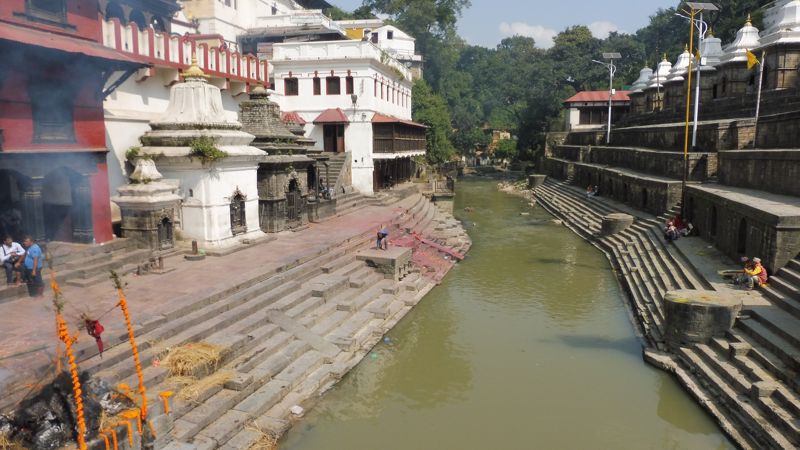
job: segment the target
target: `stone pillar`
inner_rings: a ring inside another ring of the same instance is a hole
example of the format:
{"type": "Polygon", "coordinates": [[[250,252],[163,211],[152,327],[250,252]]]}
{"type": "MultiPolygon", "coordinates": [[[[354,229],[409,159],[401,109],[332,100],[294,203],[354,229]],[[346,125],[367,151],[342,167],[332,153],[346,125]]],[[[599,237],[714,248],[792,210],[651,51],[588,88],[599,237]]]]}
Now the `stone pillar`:
{"type": "Polygon", "coordinates": [[[92,203],[90,179],[88,175],[82,175],[80,178],[75,180],[76,184],[72,188],[72,202],[71,215],[73,227],[73,241],[83,243],[92,243],[94,235],[93,231],[92,208],[92,203]]]}
{"type": "Polygon", "coordinates": [[[736,318],[742,307],[741,301],[729,298],[723,298],[717,291],[688,290],[668,291],[664,298],[665,320],[665,338],[669,346],[676,347],[692,343],[705,343],[713,337],[722,336],[733,327],[736,318]]]}
{"type": "Polygon", "coordinates": [[[547,175],[539,174],[528,175],[528,189],[534,189],[544,184],[547,175]]]}
{"type": "Polygon", "coordinates": [[[612,213],[602,218],[601,235],[603,236],[607,236],[615,234],[625,230],[633,224],[634,220],[633,216],[621,213],[612,213]]]}
{"type": "Polygon", "coordinates": [[[41,241],[46,238],[44,220],[42,191],[45,180],[41,177],[32,178],[24,185],[22,194],[23,206],[23,231],[37,241],[41,241]]]}

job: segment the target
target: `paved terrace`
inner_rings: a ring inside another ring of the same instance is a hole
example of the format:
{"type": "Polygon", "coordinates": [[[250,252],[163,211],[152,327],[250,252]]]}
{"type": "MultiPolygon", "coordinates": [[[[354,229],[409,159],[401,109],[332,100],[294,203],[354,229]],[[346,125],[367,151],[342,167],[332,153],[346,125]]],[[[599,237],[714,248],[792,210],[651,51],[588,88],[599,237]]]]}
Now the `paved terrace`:
{"type": "MultiPolygon", "coordinates": [[[[302,231],[277,233],[275,240],[248,248],[222,257],[208,257],[201,261],[193,262],[184,260],[182,256],[169,257],[165,262],[166,268],[174,270],[166,274],[131,275],[124,277],[125,289],[135,327],[162,319],[164,315],[175,311],[217,291],[231,288],[261,275],[280,272],[321,254],[343,242],[378,228],[381,223],[388,223],[400,216],[413,202],[415,195],[389,206],[369,206],[339,217],[312,224],[302,231]]],[[[0,408],[4,407],[2,397],[35,388],[37,383],[45,382],[55,367],[53,363],[58,342],[55,330],[52,295],[48,288],[43,298],[23,297],[0,305],[0,394],[0,408]]],[[[80,318],[82,312],[100,320],[105,329],[103,339],[111,344],[124,340],[125,329],[121,311],[116,307],[117,294],[110,281],[85,288],[61,285],[66,300],[65,315],[72,333],[80,332],[80,338],[76,347],[79,362],[97,352],[94,339],[87,335],[80,318]]]]}

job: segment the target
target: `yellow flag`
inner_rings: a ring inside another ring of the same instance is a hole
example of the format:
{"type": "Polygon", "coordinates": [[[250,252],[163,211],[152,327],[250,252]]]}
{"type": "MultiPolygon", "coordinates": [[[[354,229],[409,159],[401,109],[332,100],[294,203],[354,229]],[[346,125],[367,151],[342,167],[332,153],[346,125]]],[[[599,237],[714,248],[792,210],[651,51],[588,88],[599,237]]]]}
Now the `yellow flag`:
{"type": "Polygon", "coordinates": [[[755,65],[760,64],[760,63],[755,54],[748,50],[746,53],[747,59],[747,66],[748,70],[753,68],[755,65]]]}

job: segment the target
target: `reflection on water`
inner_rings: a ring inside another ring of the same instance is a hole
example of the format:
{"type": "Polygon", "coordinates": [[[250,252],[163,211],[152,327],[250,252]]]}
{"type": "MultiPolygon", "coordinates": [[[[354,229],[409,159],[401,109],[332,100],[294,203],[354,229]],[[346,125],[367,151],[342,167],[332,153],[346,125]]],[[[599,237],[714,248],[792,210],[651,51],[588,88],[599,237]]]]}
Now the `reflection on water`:
{"type": "Polygon", "coordinates": [[[461,182],[456,207],[460,219],[476,224],[468,229],[475,243],[467,259],[459,265],[379,345],[290,432],[281,447],[286,450],[383,450],[434,449],[438,450],[507,449],[683,449],[732,448],[712,422],[667,374],[642,363],[640,346],[629,323],[620,290],[603,255],[561,226],[553,224],[543,211],[529,208],[523,201],[495,191],[493,182],[461,182]],[[473,206],[475,211],[463,212],[464,206],[473,206]]]}

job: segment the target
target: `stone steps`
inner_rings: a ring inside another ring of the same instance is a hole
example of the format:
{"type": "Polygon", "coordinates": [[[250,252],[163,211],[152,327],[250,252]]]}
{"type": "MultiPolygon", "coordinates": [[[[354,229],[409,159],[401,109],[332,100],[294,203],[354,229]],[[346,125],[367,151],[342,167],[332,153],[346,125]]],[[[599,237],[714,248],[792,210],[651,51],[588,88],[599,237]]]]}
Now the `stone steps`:
{"type": "Polygon", "coordinates": [[[796,372],[800,372],[800,354],[794,346],[759,322],[751,319],[752,320],[737,320],[734,328],[742,331],[779,358],[788,367],[796,372]]]}
{"type": "Polygon", "coordinates": [[[773,395],[778,389],[779,384],[766,372],[755,370],[744,362],[740,362],[738,367],[730,362],[734,357],[720,355],[717,351],[705,344],[695,344],[696,352],[715,372],[719,376],[725,380],[727,385],[732,387],[739,395],[748,397],[749,403],[759,409],[759,415],[768,417],[771,426],[775,427],[790,441],[800,444],[800,430],[792,412],[783,407],[784,403],[790,405],[797,402],[792,395],[785,391],[781,394],[773,395]],[[744,366],[745,372],[739,369],[744,366]]]}
{"type": "Polygon", "coordinates": [[[715,370],[707,364],[706,360],[693,348],[682,347],[678,351],[679,355],[694,366],[694,373],[698,374],[705,389],[714,393],[713,401],[732,405],[724,408],[730,412],[729,417],[733,418],[735,423],[739,424],[738,428],[743,434],[747,434],[748,440],[754,448],[770,448],[783,449],[794,448],[794,445],[769,423],[757,407],[753,406],[748,396],[739,393],[727,383],[723,377],[719,376],[715,370]],[[750,429],[755,427],[761,432],[756,435],[750,429]]]}
{"type": "MultiPolygon", "coordinates": [[[[405,300],[395,298],[394,292],[409,298],[420,296],[429,283],[417,273],[410,274],[402,284],[387,279],[362,262],[354,261],[356,250],[369,246],[374,241],[371,230],[276,273],[257,277],[236,288],[215,293],[168,315],[137,334],[150,404],[160,406],[159,391],[181,391],[168,377],[167,368],[152,365],[167,347],[199,341],[221,344],[226,348],[216,370],[230,371],[234,377],[222,386],[207,387],[193,403],[173,398],[171,412],[168,417],[153,406],[149,419],[155,423],[164,423],[162,433],[178,448],[245,448],[259,436],[247,426],[254,422],[271,431],[286,426],[290,406],[309,404],[360,360],[391,326],[409,311],[405,300]]],[[[127,345],[117,345],[108,351],[103,359],[92,358],[87,362],[96,374],[108,380],[125,380],[136,387],[136,381],[127,345]]],[[[417,228],[437,215],[429,201],[414,199],[406,202],[409,214],[394,221],[402,228],[417,228]]],[[[197,375],[213,373],[213,367],[197,375]]]]}
{"type": "Polygon", "coordinates": [[[774,282],[774,280],[769,280],[769,286],[760,287],[760,289],[769,300],[774,304],[788,313],[797,318],[800,318],[800,302],[792,298],[771,286],[774,282]]]}

